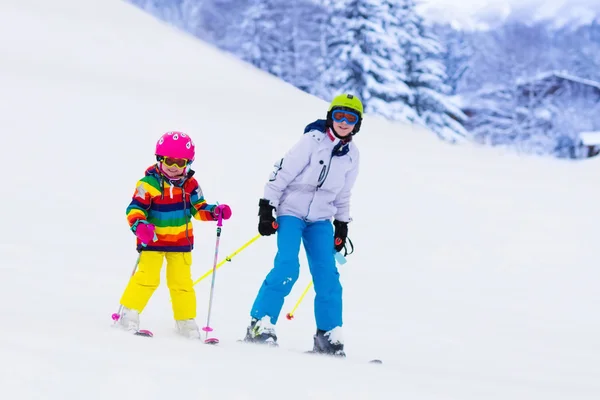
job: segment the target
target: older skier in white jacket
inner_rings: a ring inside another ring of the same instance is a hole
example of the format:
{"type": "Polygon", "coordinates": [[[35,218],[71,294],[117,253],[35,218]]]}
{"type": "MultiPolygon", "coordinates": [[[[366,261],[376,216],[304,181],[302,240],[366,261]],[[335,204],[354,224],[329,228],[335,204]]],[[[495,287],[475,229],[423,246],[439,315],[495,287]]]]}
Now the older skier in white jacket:
{"type": "Polygon", "coordinates": [[[331,102],[326,120],[318,120],[306,127],[304,136],[275,165],[275,169],[265,187],[263,197],[259,202],[259,232],[262,236],[277,233],[278,250],[274,262],[274,266],[263,282],[251,310],[251,323],[247,330],[245,341],[256,343],[277,344],[275,328],[285,298],[290,292],[299,275],[299,257],[300,243],[304,244],[316,294],[314,307],[317,331],[314,337],[314,352],[345,356],[343,340],[341,335],[342,319],[342,290],[333,252],[344,249],[350,220],[350,202],[352,189],[358,175],[359,153],[352,137],[360,130],[363,112],[362,103],[357,97],[349,94],[341,94],[331,102]],[[273,215],[274,210],[278,216],[276,220],[273,215]]]}

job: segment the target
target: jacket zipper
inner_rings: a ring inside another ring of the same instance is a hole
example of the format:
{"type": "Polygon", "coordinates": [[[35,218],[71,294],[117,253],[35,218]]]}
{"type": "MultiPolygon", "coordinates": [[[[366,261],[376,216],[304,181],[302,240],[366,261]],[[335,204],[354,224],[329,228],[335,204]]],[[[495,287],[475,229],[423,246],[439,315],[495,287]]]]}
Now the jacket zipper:
{"type": "Polygon", "coordinates": [[[317,185],[310,203],[309,204],[308,210],[306,215],[304,219],[307,220],[310,213],[310,210],[315,197],[317,192],[322,186],[326,180],[328,176],[329,171],[331,167],[331,163],[333,158],[333,152],[330,157],[330,159],[328,165],[324,166],[319,176],[320,178],[323,174],[323,172],[325,172],[325,176],[324,176],[322,181],[317,185]]]}
{"type": "MultiPolygon", "coordinates": [[[[181,188],[182,192],[182,196],[184,207],[184,214],[186,222],[185,229],[186,238],[188,242],[190,247],[190,251],[192,251],[192,245],[191,241],[189,237],[188,228],[187,204],[186,201],[186,193],[183,184],[181,188]]],[[[191,216],[191,209],[190,211],[190,218],[191,216]]]]}
{"type": "MultiPolygon", "coordinates": [[[[184,187],[185,182],[182,182],[181,191],[182,189],[182,196],[184,207],[184,215],[186,219],[185,232],[187,241],[188,241],[190,249],[191,252],[192,250],[192,245],[191,241],[189,237],[189,230],[188,226],[189,222],[187,216],[187,212],[186,195],[184,187]]],[[[160,189],[161,195],[161,199],[164,199],[164,185],[166,182],[161,178],[163,177],[159,177],[161,191],[160,189]]],[[[190,212],[190,218],[191,216],[191,210],[190,212]]],[[[172,186],[172,183],[169,184],[172,186]]]]}
{"type": "Polygon", "coordinates": [[[317,191],[323,185],[326,180],[328,176],[329,171],[331,167],[331,163],[333,158],[333,153],[330,157],[330,158],[329,162],[327,166],[323,166],[326,168],[325,175],[323,179],[319,185],[317,187],[317,191]]]}

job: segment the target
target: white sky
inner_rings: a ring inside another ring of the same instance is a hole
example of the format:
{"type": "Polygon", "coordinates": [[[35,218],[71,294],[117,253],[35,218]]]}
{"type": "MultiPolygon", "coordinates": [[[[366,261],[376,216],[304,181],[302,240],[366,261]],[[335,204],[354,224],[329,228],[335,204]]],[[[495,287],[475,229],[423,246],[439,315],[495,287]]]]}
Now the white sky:
{"type": "Polygon", "coordinates": [[[429,16],[437,20],[451,21],[455,20],[462,24],[472,24],[474,19],[484,22],[490,18],[507,17],[511,12],[519,14],[521,19],[552,18],[564,18],[566,14],[573,18],[583,18],[600,14],[600,0],[594,0],[478,0],[420,0],[422,10],[429,16]]]}

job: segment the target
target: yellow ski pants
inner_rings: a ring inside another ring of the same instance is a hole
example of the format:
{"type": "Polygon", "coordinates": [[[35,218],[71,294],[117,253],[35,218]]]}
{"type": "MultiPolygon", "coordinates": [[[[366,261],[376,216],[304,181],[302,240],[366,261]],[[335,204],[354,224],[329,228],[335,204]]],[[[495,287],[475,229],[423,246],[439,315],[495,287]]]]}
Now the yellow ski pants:
{"type": "Polygon", "coordinates": [[[152,295],[159,285],[162,266],[165,258],[167,262],[166,277],[172,303],[172,307],[175,320],[191,319],[196,317],[196,297],[191,274],[192,252],[171,252],[141,251],[137,271],[131,278],[121,298],[121,305],[141,313],[146,306],[152,295]]]}

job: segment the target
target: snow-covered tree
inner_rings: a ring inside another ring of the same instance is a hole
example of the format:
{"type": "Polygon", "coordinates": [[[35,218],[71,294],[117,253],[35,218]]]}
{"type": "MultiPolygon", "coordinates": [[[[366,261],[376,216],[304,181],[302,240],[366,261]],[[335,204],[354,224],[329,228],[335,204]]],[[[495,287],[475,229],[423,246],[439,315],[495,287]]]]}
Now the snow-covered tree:
{"type": "Polygon", "coordinates": [[[131,3],[139,7],[150,14],[179,28],[183,28],[183,16],[181,12],[181,4],[183,0],[130,0],[131,3]]]}
{"type": "Polygon", "coordinates": [[[329,3],[318,0],[297,0],[292,8],[293,12],[293,18],[289,32],[290,36],[293,40],[294,58],[293,63],[295,67],[294,72],[293,84],[302,90],[320,97],[327,98],[329,93],[324,88],[324,83],[322,75],[329,60],[327,45],[327,28],[329,17],[327,7],[329,3]]]}
{"type": "Polygon", "coordinates": [[[412,100],[410,104],[428,128],[434,131],[442,138],[451,142],[467,140],[469,135],[462,124],[466,117],[459,107],[452,102],[449,96],[450,88],[446,83],[447,77],[445,66],[442,61],[445,49],[433,32],[432,28],[427,26],[421,16],[416,13],[414,0],[402,0],[406,14],[402,27],[405,33],[400,43],[404,51],[404,57],[406,65],[406,83],[413,93],[412,100]]]}
{"type": "Polygon", "coordinates": [[[589,79],[600,81],[600,17],[588,25],[582,26],[575,30],[565,28],[555,34],[557,45],[557,49],[562,53],[563,63],[560,69],[566,69],[571,73],[589,79]]]}
{"type": "Polygon", "coordinates": [[[282,0],[250,0],[247,7],[243,13],[239,26],[231,28],[237,38],[237,47],[234,51],[239,57],[261,69],[281,78],[289,82],[293,82],[295,77],[294,51],[294,40],[292,36],[293,8],[289,3],[282,0]]]}
{"type": "Polygon", "coordinates": [[[331,6],[327,37],[327,62],[323,77],[329,92],[327,97],[332,98],[336,93],[347,92],[356,94],[364,103],[366,111],[394,118],[390,105],[397,103],[402,106],[411,94],[404,82],[404,72],[398,69],[397,65],[401,57],[397,39],[384,28],[395,22],[389,12],[389,5],[388,1],[372,0],[339,0],[331,6]]]}
{"type": "Polygon", "coordinates": [[[450,94],[455,95],[459,90],[459,85],[462,80],[465,73],[472,68],[471,64],[471,60],[473,56],[473,49],[469,41],[469,35],[465,32],[454,28],[448,24],[437,24],[432,27],[434,32],[445,45],[445,50],[442,55],[442,61],[445,66],[447,78],[445,83],[450,87],[450,94]]]}
{"type": "Polygon", "coordinates": [[[472,116],[466,124],[476,141],[495,146],[508,146],[522,152],[556,156],[562,158],[578,158],[587,156],[578,139],[580,132],[600,130],[600,84],[557,72],[551,72],[539,75],[529,80],[519,80],[510,85],[500,86],[478,92],[467,100],[467,112],[472,116]]]}
{"type": "Polygon", "coordinates": [[[444,84],[447,78],[442,59],[444,49],[417,13],[414,0],[391,1],[371,0],[346,0],[333,3],[328,35],[328,52],[330,56],[324,76],[330,90],[329,98],[337,92],[349,92],[357,94],[364,102],[366,111],[392,119],[422,123],[447,140],[463,139],[468,136],[461,123],[465,117],[459,108],[452,104],[448,95],[450,89],[444,84]]]}

